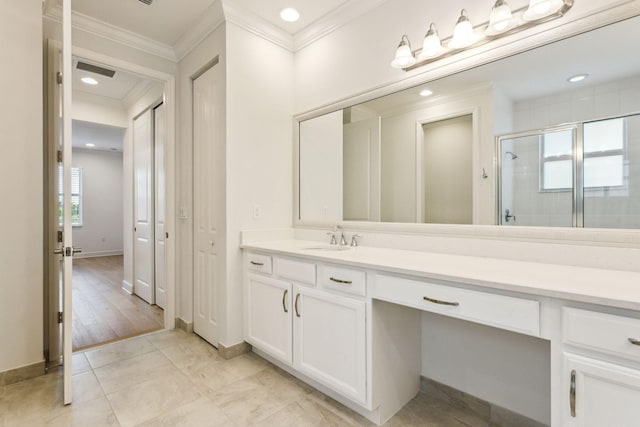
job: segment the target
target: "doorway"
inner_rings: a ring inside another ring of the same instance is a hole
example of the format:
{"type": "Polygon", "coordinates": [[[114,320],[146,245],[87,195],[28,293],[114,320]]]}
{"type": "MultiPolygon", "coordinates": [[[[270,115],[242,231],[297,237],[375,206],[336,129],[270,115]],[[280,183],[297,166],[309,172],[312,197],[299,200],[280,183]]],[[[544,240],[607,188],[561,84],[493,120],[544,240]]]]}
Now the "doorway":
{"type": "Polygon", "coordinates": [[[421,222],[428,223],[453,224],[473,224],[473,200],[472,181],[473,159],[473,116],[470,114],[422,124],[423,140],[422,154],[420,158],[422,174],[421,183],[422,191],[418,199],[421,204],[422,212],[421,222]]]}
{"type": "MultiPolygon", "coordinates": [[[[72,347],[74,351],[172,326],[172,321],[167,324],[164,309],[167,305],[165,252],[166,200],[166,108],[163,104],[169,83],[75,56],[73,60],[72,147],[71,190],[74,246],[82,248],[82,252],[74,255],[72,279],[72,316],[64,316],[72,321],[72,347]],[[147,195],[152,204],[148,212],[153,220],[151,225],[161,238],[151,241],[150,264],[153,271],[151,285],[154,289],[153,298],[148,302],[139,297],[135,286],[131,286],[138,262],[135,257],[133,228],[135,203],[133,199],[134,175],[132,162],[134,117],[143,110],[152,110],[151,143],[147,148],[149,157],[158,163],[150,164],[150,190],[147,195]],[[160,281],[161,295],[156,305],[155,278],[160,281]]],[[[50,350],[57,348],[60,337],[52,327],[47,338],[50,350]]],[[[50,366],[60,362],[60,353],[49,351],[48,362],[50,366]]],[[[49,278],[53,284],[58,274],[53,271],[49,278]]],[[[49,312],[57,305],[54,301],[47,304],[49,312]]],[[[50,298],[55,299],[58,293],[49,291],[50,298]]],[[[52,204],[50,214],[54,216],[56,207],[52,204]]]]}

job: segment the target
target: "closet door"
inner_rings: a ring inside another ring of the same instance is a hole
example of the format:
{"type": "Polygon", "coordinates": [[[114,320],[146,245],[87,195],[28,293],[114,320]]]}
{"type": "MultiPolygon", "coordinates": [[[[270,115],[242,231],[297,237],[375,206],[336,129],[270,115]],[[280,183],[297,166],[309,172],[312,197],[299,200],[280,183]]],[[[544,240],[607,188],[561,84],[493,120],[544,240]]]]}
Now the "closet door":
{"type": "Polygon", "coordinates": [[[150,304],[154,304],[154,196],[153,173],[153,133],[152,110],[150,109],[134,119],[133,132],[134,182],[134,293],[150,304]]]}
{"type": "Polygon", "coordinates": [[[193,113],[194,209],[194,331],[210,343],[217,346],[219,339],[219,329],[218,324],[219,310],[218,291],[220,284],[220,269],[221,263],[219,256],[224,254],[223,248],[219,248],[219,223],[224,207],[224,194],[221,190],[224,184],[224,171],[219,166],[223,161],[224,154],[223,139],[223,90],[220,65],[215,65],[193,81],[193,113]]]}

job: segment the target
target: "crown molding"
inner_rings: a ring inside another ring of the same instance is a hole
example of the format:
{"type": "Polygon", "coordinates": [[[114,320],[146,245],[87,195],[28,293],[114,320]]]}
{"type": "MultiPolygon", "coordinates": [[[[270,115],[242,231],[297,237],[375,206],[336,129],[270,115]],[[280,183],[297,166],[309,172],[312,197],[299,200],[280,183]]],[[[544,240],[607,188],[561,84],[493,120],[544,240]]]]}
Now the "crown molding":
{"type": "MultiPolygon", "coordinates": [[[[176,55],[173,47],[141,35],[74,11],[72,14],[72,25],[74,29],[86,32],[118,43],[145,52],[158,56],[176,63],[176,55]]],[[[62,10],[60,6],[56,6],[45,12],[45,18],[58,22],[62,22],[62,10]]]]}
{"type": "Polygon", "coordinates": [[[296,52],[328,35],[359,17],[387,2],[389,0],[351,0],[338,7],[294,35],[293,51],[296,52]]]}
{"type": "Polygon", "coordinates": [[[181,36],[174,46],[174,50],[177,61],[181,60],[199,44],[211,33],[215,31],[219,26],[225,22],[225,17],[221,1],[219,0],[212,4],[184,35],[181,36]]]}
{"type": "Polygon", "coordinates": [[[223,7],[224,15],[227,21],[236,25],[251,33],[275,44],[291,52],[295,52],[293,36],[287,32],[279,28],[252,12],[242,8],[236,4],[233,0],[221,0],[223,7]]]}

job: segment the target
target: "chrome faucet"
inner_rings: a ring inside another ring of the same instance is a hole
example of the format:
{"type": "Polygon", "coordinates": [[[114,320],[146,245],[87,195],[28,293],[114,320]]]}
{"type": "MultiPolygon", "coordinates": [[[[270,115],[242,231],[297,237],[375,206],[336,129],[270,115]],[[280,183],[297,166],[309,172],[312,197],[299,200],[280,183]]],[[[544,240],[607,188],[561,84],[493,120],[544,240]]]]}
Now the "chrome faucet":
{"type": "Polygon", "coordinates": [[[341,226],[337,224],[333,232],[327,232],[326,234],[331,236],[331,239],[330,244],[333,245],[347,246],[347,244],[343,230],[341,226]],[[336,236],[338,232],[340,233],[339,238],[339,244],[336,236]]]}

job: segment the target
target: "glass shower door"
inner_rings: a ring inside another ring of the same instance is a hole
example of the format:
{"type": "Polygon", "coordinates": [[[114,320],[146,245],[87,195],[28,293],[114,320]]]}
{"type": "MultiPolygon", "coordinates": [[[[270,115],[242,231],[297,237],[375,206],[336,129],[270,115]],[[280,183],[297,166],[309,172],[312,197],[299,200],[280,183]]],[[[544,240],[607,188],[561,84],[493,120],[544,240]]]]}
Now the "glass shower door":
{"type": "Polygon", "coordinates": [[[574,225],[573,189],[575,172],[573,160],[576,142],[576,127],[569,127],[507,135],[498,138],[498,165],[500,189],[497,224],[515,226],[549,226],[570,227],[574,225]]]}

